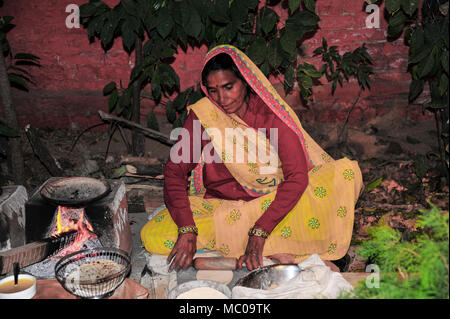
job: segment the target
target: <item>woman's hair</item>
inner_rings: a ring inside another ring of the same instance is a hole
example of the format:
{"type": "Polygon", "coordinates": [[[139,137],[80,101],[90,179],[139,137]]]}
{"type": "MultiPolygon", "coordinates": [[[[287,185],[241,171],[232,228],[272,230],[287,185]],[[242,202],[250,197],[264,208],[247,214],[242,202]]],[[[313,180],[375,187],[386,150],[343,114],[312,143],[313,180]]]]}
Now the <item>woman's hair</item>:
{"type": "Polygon", "coordinates": [[[204,67],[202,73],[202,84],[207,87],[207,78],[211,72],[222,70],[228,70],[234,73],[235,76],[241,80],[242,80],[247,89],[247,94],[253,91],[237,67],[233,60],[228,54],[224,53],[220,53],[209,60],[204,67]]]}

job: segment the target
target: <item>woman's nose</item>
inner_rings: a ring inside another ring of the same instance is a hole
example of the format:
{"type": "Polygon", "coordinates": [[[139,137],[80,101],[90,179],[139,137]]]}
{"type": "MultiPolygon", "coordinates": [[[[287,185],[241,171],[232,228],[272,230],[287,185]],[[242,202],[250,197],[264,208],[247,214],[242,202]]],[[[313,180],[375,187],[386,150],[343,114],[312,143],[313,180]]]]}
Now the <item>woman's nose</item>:
{"type": "Polygon", "coordinates": [[[219,90],[218,93],[218,103],[221,105],[226,105],[227,96],[226,95],[224,92],[219,90]]]}

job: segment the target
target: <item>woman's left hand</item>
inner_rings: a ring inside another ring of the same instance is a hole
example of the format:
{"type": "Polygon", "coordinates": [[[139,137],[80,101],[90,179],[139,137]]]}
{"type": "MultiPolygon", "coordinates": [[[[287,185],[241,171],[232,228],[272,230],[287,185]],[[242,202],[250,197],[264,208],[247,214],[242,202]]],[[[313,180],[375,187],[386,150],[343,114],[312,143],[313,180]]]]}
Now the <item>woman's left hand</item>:
{"type": "Polygon", "coordinates": [[[244,263],[250,271],[258,268],[263,266],[263,250],[265,242],[265,238],[258,236],[249,236],[249,237],[246,249],[245,254],[239,258],[237,265],[237,269],[241,269],[244,263]]]}

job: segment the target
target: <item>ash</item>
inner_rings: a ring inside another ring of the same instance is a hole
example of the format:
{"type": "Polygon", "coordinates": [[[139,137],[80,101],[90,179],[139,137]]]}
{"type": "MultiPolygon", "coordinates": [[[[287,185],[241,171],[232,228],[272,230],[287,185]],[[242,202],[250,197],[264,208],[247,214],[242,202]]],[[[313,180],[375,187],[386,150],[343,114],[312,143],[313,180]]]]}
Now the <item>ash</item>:
{"type": "MultiPolygon", "coordinates": [[[[50,279],[55,278],[55,265],[62,257],[54,255],[54,256],[49,257],[42,261],[28,266],[21,269],[21,270],[34,276],[40,279],[50,279]]],[[[82,251],[84,249],[91,249],[99,247],[103,247],[98,238],[94,239],[88,240],[83,243],[82,251]]]]}

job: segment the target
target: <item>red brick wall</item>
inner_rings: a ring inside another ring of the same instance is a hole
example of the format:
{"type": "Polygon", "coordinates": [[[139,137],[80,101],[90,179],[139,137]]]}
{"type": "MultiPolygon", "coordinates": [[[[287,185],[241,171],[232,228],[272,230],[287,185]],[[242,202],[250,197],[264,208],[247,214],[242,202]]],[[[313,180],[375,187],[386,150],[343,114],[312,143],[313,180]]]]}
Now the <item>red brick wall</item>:
{"type": "MultiPolygon", "coordinates": [[[[121,40],[117,40],[112,48],[106,54],[101,47],[99,41],[89,43],[86,30],[81,27],[70,29],[65,26],[65,19],[70,14],[65,12],[66,6],[73,4],[81,5],[88,0],[16,0],[5,2],[0,14],[14,16],[13,23],[17,26],[7,35],[14,52],[29,52],[41,57],[42,68],[32,70],[37,86],[30,86],[30,93],[13,91],[19,122],[23,125],[30,124],[36,127],[68,128],[72,121],[86,127],[100,121],[97,114],[98,109],[106,110],[107,99],[101,95],[103,86],[113,80],[127,83],[133,63],[133,56],[129,57],[123,50],[121,40]]],[[[337,45],[342,50],[351,50],[365,43],[374,59],[375,74],[372,78],[372,90],[363,92],[360,100],[350,118],[351,122],[365,121],[392,111],[402,117],[424,118],[419,107],[408,106],[407,98],[410,80],[410,75],[406,73],[408,50],[403,44],[402,38],[392,43],[386,41],[387,24],[383,17],[383,6],[380,10],[380,29],[367,29],[365,21],[368,15],[364,10],[364,0],[317,0],[317,11],[321,19],[319,31],[304,43],[305,53],[310,57],[314,49],[321,45],[322,37],[326,38],[330,46],[337,45]]],[[[306,122],[330,122],[343,120],[358,91],[358,84],[353,80],[342,88],[338,88],[332,97],[330,84],[322,80],[323,85],[315,87],[312,103],[308,108],[301,104],[298,93],[291,94],[285,98],[301,115],[306,122]]],[[[185,55],[181,50],[177,56],[174,65],[180,77],[182,89],[194,85],[199,77],[203,58],[207,48],[190,49],[185,55]]],[[[316,58],[306,59],[319,67],[320,61],[316,58]]],[[[117,4],[118,0],[104,1],[112,7],[117,4]]],[[[278,7],[279,14],[286,16],[287,12],[278,7]]],[[[271,78],[275,84],[279,79],[271,78]]]]}

